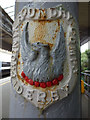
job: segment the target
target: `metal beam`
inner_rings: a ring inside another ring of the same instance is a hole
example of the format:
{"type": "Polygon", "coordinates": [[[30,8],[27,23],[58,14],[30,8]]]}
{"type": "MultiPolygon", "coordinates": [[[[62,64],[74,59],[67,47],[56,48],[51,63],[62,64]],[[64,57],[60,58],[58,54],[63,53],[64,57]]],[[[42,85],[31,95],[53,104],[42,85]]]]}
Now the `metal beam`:
{"type": "Polygon", "coordinates": [[[0,26],[0,29],[5,32],[11,37],[12,37],[12,34],[11,34],[4,29],[0,26]]]}

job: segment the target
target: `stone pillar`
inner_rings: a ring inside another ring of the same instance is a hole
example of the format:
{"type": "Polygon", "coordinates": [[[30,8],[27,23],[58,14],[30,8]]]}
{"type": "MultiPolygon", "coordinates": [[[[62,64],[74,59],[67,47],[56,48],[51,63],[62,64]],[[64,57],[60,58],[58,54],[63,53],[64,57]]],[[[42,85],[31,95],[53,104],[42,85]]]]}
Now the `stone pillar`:
{"type": "MultiPolygon", "coordinates": [[[[54,103],[42,111],[42,110],[37,108],[32,104],[26,100],[26,99],[19,95],[14,91],[12,87],[11,86],[10,109],[10,113],[9,117],[12,118],[80,118],[80,109],[81,107],[80,102],[81,104],[80,97],[80,66],[79,68],[80,62],[80,58],[79,43],[79,39],[77,36],[77,50],[76,48],[77,55],[76,55],[78,59],[77,61],[78,71],[77,75],[78,75],[75,85],[75,87],[73,84],[74,82],[74,77],[72,78],[72,82],[70,84],[70,88],[72,85],[74,86],[74,89],[69,93],[67,97],[66,97],[61,100],[54,103]]],[[[71,3],[65,2],[67,3],[51,2],[46,2],[42,4],[43,8],[50,8],[60,5],[58,4],[62,4],[66,10],[68,10],[72,15],[75,20],[75,22],[77,25],[78,27],[78,7],[77,3],[71,3]]],[[[20,3],[16,3],[15,6],[16,9],[15,14],[16,17],[19,12],[20,12],[23,7],[29,4],[30,5],[32,4],[27,2],[22,2],[20,3]]],[[[40,3],[35,3],[36,8],[37,7],[40,7],[40,3]]],[[[77,30],[78,32],[78,28],[76,28],[77,30]]],[[[12,83],[15,85],[13,82],[12,83]]],[[[21,44],[23,44],[22,42],[21,44]]],[[[73,54],[72,52],[71,54],[73,54]]],[[[74,72],[76,72],[75,70],[74,72]]]]}

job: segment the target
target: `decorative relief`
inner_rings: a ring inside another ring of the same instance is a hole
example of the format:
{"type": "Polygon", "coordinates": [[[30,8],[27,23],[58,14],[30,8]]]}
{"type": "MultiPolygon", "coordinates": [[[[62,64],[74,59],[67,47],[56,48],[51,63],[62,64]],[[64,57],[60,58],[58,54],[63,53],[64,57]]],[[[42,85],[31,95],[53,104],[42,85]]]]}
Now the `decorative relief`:
{"type": "Polygon", "coordinates": [[[78,32],[77,26],[74,19],[70,13],[70,12],[65,10],[62,5],[59,5],[54,8],[40,9],[36,8],[32,8],[29,6],[25,6],[17,16],[17,17],[13,25],[13,41],[12,50],[11,71],[11,76],[12,84],[17,93],[21,95],[37,107],[43,110],[44,109],[53,103],[67,96],[73,90],[77,80],[78,70],[77,52],[78,32]]]}

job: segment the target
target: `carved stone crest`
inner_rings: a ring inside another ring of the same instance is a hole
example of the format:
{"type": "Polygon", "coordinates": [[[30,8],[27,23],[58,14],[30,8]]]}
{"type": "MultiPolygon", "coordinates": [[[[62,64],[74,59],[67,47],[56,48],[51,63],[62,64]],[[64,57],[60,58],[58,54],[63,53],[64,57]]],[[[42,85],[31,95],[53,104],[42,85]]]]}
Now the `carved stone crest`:
{"type": "Polygon", "coordinates": [[[59,5],[54,8],[40,8],[42,9],[37,8],[33,8],[28,5],[23,8],[17,16],[15,21],[13,25],[13,42],[12,51],[11,72],[11,76],[12,84],[17,93],[21,95],[37,107],[41,109],[44,109],[53,103],[57,101],[62,99],[72,92],[77,80],[78,68],[78,64],[76,52],[77,48],[78,37],[77,24],[76,24],[74,19],[70,13],[68,12],[70,11],[65,10],[62,5],[59,5]]]}

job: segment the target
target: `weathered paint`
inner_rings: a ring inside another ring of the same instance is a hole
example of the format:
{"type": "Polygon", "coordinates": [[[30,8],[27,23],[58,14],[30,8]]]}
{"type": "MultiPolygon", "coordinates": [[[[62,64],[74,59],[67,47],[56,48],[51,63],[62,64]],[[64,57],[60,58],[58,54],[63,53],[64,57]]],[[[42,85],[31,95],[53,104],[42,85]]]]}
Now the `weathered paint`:
{"type": "MultiPolygon", "coordinates": [[[[63,23],[62,26],[64,30],[64,35],[66,42],[66,46],[67,52],[66,56],[67,58],[64,64],[64,71],[63,69],[64,74],[64,78],[59,85],[57,85],[53,87],[42,89],[44,88],[39,88],[33,87],[27,84],[27,86],[21,82],[20,83],[23,87],[25,90],[30,89],[30,90],[32,89],[36,91],[35,95],[33,92],[34,97],[36,94],[37,97],[38,92],[42,91],[46,93],[47,95],[48,100],[49,102],[51,96],[49,95],[48,91],[52,92],[52,91],[56,92],[60,90],[63,92],[63,97],[60,97],[60,99],[64,98],[65,97],[71,92],[75,85],[77,77],[77,72],[78,72],[76,58],[74,61],[74,57],[77,57],[75,56],[73,57],[68,49],[72,46],[73,46],[73,50],[75,44],[73,45],[73,42],[74,40],[70,38],[76,37],[75,38],[76,41],[77,35],[77,33],[76,36],[72,36],[76,34],[73,34],[72,29],[73,28],[77,27],[77,26],[74,21],[73,25],[72,23],[72,27],[70,26],[73,18],[70,18],[71,20],[68,19],[68,17],[65,16],[65,12],[63,12],[64,14],[63,13],[62,18],[60,15],[60,19],[57,20],[57,16],[53,21],[52,18],[49,20],[45,19],[47,18],[42,16],[44,15],[41,15],[40,20],[35,19],[31,20],[31,19],[32,18],[28,19],[26,12],[24,13],[24,10],[22,10],[23,15],[21,14],[22,15],[18,14],[22,17],[19,20],[19,24],[17,23],[18,19],[16,19],[16,22],[13,27],[14,28],[14,38],[15,38],[19,35],[15,32],[17,32],[17,30],[15,30],[17,28],[20,33],[21,36],[23,34],[22,30],[23,31],[28,21],[29,23],[29,40],[31,44],[34,44],[35,42],[39,42],[43,44],[48,44],[52,50],[55,45],[56,38],[58,33],[59,33],[60,27],[60,23],[63,23]],[[68,91],[67,87],[70,82],[70,88],[68,91]],[[75,64],[72,62],[70,61],[72,61],[76,62],[75,64]],[[72,77],[73,79],[73,84],[72,81],[72,77]],[[73,66],[76,65],[75,67],[73,66]],[[64,90],[65,92],[62,91],[64,90]]],[[[42,108],[43,109],[44,109],[53,102],[52,97],[50,103],[47,103],[47,100],[42,107],[37,103],[37,101],[33,100],[32,99],[32,103],[38,107],[42,108]],[[36,105],[38,104],[38,106],[36,105]]],[[[21,70],[17,69],[18,73],[18,77],[21,81],[21,74],[23,67],[24,66],[20,64],[18,67],[21,70]]],[[[17,52],[19,52],[21,53],[21,49],[18,49],[16,45],[14,43],[13,47],[13,51],[15,51],[16,53],[16,59],[17,57],[17,52]]],[[[24,90],[23,93],[21,91],[22,96],[23,96],[27,99],[28,94],[27,96],[24,90]]],[[[17,62],[17,64],[19,59],[20,63],[22,63],[22,62],[22,55],[21,58],[18,59],[17,62]]],[[[12,70],[12,78],[17,75],[17,73],[15,74],[14,75],[12,70]]],[[[51,65],[52,67],[52,63],[51,61],[51,65]]],[[[18,80],[17,78],[17,82],[19,82],[18,80]]],[[[59,95],[61,95],[60,92],[59,95]]],[[[14,85],[15,86],[16,82],[14,85]]],[[[20,40],[19,38],[18,40],[20,40]]],[[[13,81],[12,82],[13,84],[13,81]]],[[[20,95],[20,92],[19,93],[20,95]]]]}

